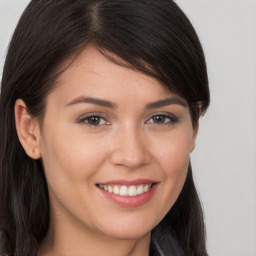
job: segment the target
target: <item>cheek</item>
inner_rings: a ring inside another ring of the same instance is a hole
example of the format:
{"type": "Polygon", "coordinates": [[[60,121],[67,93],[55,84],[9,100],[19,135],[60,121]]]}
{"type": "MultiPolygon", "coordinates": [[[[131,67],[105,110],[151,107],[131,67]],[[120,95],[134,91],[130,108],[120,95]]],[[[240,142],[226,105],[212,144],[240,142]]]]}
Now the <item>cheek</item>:
{"type": "Polygon", "coordinates": [[[60,135],[63,133],[59,133],[59,135],[49,137],[46,141],[50,141],[49,145],[46,144],[43,151],[42,156],[45,163],[45,169],[48,175],[58,175],[58,180],[63,179],[67,179],[67,181],[75,180],[88,179],[91,175],[95,174],[95,171],[101,166],[103,161],[105,161],[104,154],[104,149],[105,147],[87,139],[86,140],[81,137],[78,137],[74,135],[70,136],[60,135]]]}
{"type": "Polygon", "coordinates": [[[170,148],[168,152],[165,152],[165,154],[161,161],[164,177],[164,182],[169,185],[167,185],[167,192],[173,195],[175,199],[176,200],[180,192],[185,181],[186,176],[189,162],[189,155],[187,152],[187,147],[182,147],[181,145],[177,146],[172,145],[174,146],[170,148]]]}
{"type": "Polygon", "coordinates": [[[41,151],[45,173],[49,187],[57,194],[66,194],[66,191],[78,190],[79,189],[76,185],[83,180],[89,179],[97,167],[98,162],[96,161],[97,155],[95,153],[97,145],[89,142],[84,139],[81,133],[74,132],[73,124],[68,123],[66,124],[58,120],[52,123],[52,118],[49,114],[45,121],[44,132],[42,136],[41,145],[41,151]]]}
{"type": "Polygon", "coordinates": [[[73,215],[75,213],[78,217],[83,215],[80,211],[86,211],[91,204],[87,201],[89,197],[84,196],[90,193],[95,185],[95,180],[98,170],[100,170],[106,160],[106,147],[99,143],[95,143],[95,139],[85,138],[77,133],[75,134],[69,133],[64,129],[57,129],[59,133],[48,133],[44,141],[42,156],[47,181],[49,188],[49,192],[51,205],[51,209],[59,214],[66,213],[73,215]],[[77,205],[84,205],[78,209],[77,205]]]}
{"type": "Polygon", "coordinates": [[[155,159],[157,159],[158,163],[162,171],[161,173],[163,182],[162,187],[161,197],[162,199],[158,204],[159,209],[164,209],[162,217],[168,212],[173,205],[177,199],[181,191],[185,181],[187,173],[189,162],[189,155],[192,138],[188,132],[178,132],[171,135],[164,141],[159,141],[159,144],[155,148],[155,159]]]}
{"type": "Polygon", "coordinates": [[[154,149],[155,157],[158,161],[159,163],[166,172],[166,175],[175,175],[177,174],[184,169],[184,166],[187,166],[189,160],[189,156],[191,148],[191,146],[193,143],[192,134],[190,137],[190,133],[180,131],[182,132],[177,132],[172,134],[164,139],[165,140],[159,140],[159,142],[158,143],[154,143],[155,145],[154,149]]]}

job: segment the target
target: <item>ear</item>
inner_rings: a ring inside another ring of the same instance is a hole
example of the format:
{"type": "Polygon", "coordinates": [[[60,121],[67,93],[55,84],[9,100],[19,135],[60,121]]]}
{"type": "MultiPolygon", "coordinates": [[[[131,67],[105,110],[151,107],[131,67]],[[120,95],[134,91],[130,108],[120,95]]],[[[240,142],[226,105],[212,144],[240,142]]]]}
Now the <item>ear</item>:
{"type": "Polygon", "coordinates": [[[35,118],[30,115],[26,106],[23,100],[19,99],[18,99],[15,104],[14,110],[15,114],[15,120],[16,128],[19,140],[28,156],[29,156],[33,159],[37,159],[41,158],[39,143],[40,136],[39,121],[35,118]]]}

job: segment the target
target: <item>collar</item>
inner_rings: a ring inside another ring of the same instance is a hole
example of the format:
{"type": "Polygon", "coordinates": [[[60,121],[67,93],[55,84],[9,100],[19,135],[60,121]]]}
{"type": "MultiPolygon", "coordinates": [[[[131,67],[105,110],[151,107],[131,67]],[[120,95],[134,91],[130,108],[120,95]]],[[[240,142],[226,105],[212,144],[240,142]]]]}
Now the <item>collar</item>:
{"type": "Polygon", "coordinates": [[[152,231],[151,236],[150,255],[151,256],[185,256],[185,255],[182,249],[179,245],[177,241],[166,228],[164,228],[159,225],[152,231]]]}

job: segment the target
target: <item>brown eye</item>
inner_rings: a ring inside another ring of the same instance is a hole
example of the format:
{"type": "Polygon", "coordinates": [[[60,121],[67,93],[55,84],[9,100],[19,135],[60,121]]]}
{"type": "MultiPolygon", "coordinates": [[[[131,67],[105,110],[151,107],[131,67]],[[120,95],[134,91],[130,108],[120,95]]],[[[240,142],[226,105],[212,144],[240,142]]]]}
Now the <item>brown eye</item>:
{"type": "Polygon", "coordinates": [[[148,121],[148,123],[153,124],[175,124],[173,123],[177,122],[177,118],[174,116],[170,114],[169,115],[163,114],[159,114],[152,116],[148,121]]]}
{"type": "Polygon", "coordinates": [[[96,116],[94,116],[87,118],[87,120],[88,124],[95,125],[99,125],[101,120],[101,118],[96,116]]]}
{"type": "Polygon", "coordinates": [[[103,117],[94,115],[89,116],[83,117],[77,121],[79,122],[77,123],[81,123],[93,126],[99,126],[107,124],[109,124],[103,117]]]}
{"type": "Polygon", "coordinates": [[[166,117],[161,115],[157,115],[152,117],[152,121],[155,123],[165,123],[166,119],[166,117]]]}

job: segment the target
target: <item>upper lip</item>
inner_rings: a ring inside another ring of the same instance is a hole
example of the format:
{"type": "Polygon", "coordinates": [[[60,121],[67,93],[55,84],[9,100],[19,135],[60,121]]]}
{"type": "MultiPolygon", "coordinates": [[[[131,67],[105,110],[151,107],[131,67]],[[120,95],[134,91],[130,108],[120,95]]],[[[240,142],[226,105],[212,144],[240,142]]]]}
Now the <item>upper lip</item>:
{"type": "Polygon", "coordinates": [[[111,185],[115,184],[122,185],[130,186],[133,185],[148,184],[157,183],[157,181],[148,179],[138,179],[134,180],[110,180],[105,182],[101,182],[97,184],[111,185]]]}

